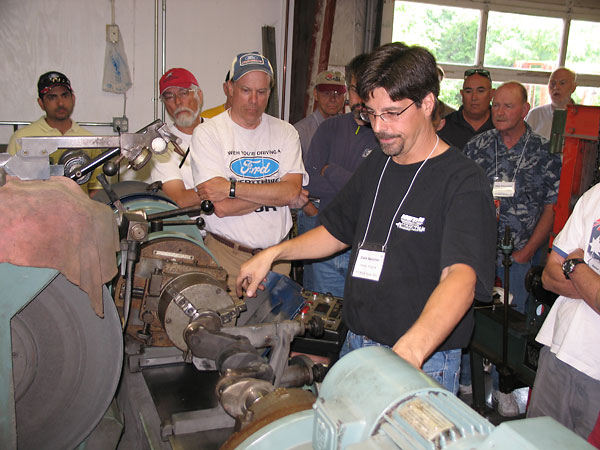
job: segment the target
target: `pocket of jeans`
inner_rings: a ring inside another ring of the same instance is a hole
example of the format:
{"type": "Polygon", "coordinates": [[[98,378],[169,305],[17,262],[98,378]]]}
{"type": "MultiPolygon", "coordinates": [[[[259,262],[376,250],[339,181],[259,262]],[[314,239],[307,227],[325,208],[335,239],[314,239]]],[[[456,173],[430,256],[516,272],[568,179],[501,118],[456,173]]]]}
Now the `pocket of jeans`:
{"type": "Polygon", "coordinates": [[[425,372],[429,377],[433,379],[438,383],[441,385],[443,385],[443,371],[436,371],[432,372],[425,372]]]}

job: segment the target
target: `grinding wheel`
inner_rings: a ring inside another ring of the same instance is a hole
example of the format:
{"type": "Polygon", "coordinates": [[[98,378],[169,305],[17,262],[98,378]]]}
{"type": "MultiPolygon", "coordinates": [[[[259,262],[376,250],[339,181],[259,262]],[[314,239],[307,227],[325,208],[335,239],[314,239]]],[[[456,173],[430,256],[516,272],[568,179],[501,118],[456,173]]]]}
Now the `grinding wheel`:
{"type": "Polygon", "coordinates": [[[26,306],[11,319],[11,327],[18,449],[73,449],[87,437],[101,420],[114,396],[121,373],[123,356],[123,341],[120,321],[115,305],[106,288],[103,291],[104,318],[98,317],[91,308],[89,296],[60,274],[26,306]]]}

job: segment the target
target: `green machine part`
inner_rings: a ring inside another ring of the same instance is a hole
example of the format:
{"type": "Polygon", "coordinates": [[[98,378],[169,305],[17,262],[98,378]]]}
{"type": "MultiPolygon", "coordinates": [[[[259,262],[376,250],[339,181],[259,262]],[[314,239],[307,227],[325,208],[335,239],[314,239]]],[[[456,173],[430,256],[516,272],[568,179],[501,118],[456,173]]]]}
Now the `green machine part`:
{"type": "Polygon", "coordinates": [[[3,412],[0,422],[0,444],[1,448],[36,449],[55,449],[74,448],[84,442],[104,416],[113,399],[121,373],[123,356],[123,344],[121,326],[115,305],[106,288],[103,289],[104,318],[97,316],[92,309],[88,295],[57,271],[52,269],[21,267],[3,262],[0,266],[0,334],[0,355],[2,363],[0,371],[0,406],[3,412]]]}
{"type": "Polygon", "coordinates": [[[549,417],[509,421],[495,427],[451,393],[441,387],[421,371],[415,368],[386,348],[378,347],[367,347],[353,351],[338,361],[326,376],[312,410],[302,411],[275,421],[249,436],[238,446],[236,450],[304,449],[327,450],[390,449],[505,450],[594,449],[591,445],[549,417]]]}

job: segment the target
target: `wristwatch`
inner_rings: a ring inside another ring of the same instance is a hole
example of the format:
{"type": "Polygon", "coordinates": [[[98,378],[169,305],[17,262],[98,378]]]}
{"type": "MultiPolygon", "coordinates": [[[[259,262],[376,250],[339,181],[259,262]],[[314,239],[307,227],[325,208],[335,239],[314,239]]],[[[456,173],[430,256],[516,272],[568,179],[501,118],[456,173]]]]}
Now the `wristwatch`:
{"type": "Polygon", "coordinates": [[[235,198],[236,190],[236,181],[237,180],[233,179],[231,180],[230,181],[229,198],[235,198]]]}
{"type": "Polygon", "coordinates": [[[572,259],[568,259],[563,262],[562,266],[562,270],[564,275],[567,280],[571,278],[569,276],[574,270],[576,265],[581,264],[581,263],[585,264],[585,263],[584,259],[580,258],[574,258],[572,259]]]}

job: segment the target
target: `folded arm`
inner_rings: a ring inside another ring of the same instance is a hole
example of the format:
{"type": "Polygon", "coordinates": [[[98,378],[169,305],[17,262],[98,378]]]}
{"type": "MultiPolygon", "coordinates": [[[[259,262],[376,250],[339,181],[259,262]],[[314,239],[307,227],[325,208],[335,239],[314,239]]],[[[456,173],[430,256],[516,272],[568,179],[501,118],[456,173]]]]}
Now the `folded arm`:
{"type": "MultiPolygon", "coordinates": [[[[301,193],[302,174],[286,174],[279,182],[271,183],[236,183],[235,198],[255,203],[260,205],[279,206],[286,206],[301,193]]],[[[216,202],[229,198],[231,182],[223,177],[215,177],[197,185],[198,194],[202,199],[206,199],[216,202]]]]}
{"type": "Polygon", "coordinates": [[[274,206],[287,206],[298,198],[301,194],[302,174],[286,174],[279,182],[271,183],[236,183],[235,199],[229,198],[231,182],[223,177],[215,177],[197,185],[198,195],[201,199],[211,200],[215,206],[215,211],[218,217],[243,215],[253,211],[263,205],[274,206]]]}
{"type": "Polygon", "coordinates": [[[578,264],[569,276],[569,279],[566,279],[562,270],[562,265],[565,259],[580,258],[584,258],[584,253],[582,249],[577,249],[565,258],[553,250],[549,256],[542,276],[542,280],[544,288],[563,296],[575,299],[583,299],[596,313],[600,314],[600,276],[586,264],[578,264]]]}

